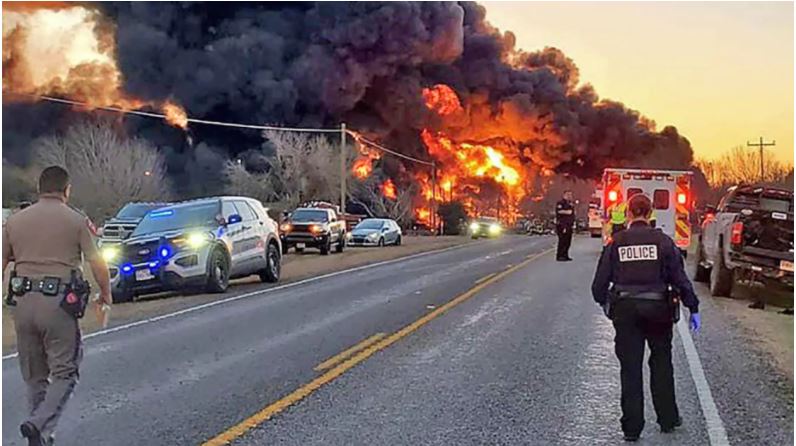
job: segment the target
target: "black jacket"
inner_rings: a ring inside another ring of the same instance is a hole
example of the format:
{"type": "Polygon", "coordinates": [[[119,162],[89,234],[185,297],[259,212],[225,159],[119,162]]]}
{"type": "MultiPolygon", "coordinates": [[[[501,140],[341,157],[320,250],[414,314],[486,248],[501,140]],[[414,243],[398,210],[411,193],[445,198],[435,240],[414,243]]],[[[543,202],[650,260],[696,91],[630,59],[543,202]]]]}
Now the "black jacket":
{"type": "Polygon", "coordinates": [[[683,303],[692,312],[698,312],[699,301],[694,291],[692,284],[685,271],[683,258],[672,239],[642,222],[634,222],[630,228],[616,235],[611,243],[604,248],[598,264],[592,286],[592,292],[595,302],[601,305],[607,302],[609,288],[612,284],[618,288],[636,292],[649,291],[664,291],[670,285],[678,292],[683,303]],[[654,260],[651,246],[655,246],[654,260]]]}

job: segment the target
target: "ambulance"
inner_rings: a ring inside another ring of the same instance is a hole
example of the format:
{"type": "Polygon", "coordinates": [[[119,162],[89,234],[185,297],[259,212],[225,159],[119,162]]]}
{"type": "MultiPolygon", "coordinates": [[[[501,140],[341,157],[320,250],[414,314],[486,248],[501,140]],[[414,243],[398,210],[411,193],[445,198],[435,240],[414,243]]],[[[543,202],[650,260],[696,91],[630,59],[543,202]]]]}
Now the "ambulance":
{"type": "Polygon", "coordinates": [[[598,186],[594,193],[590,199],[588,213],[588,229],[592,238],[598,238],[602,236],[603,226],[603,211],[602,207],[603,197],[603,191],[600,184],[598,186]]]}
{"type": "Polygon", "coordinates": [[[603,199],[603,240],[607,244],[610,233],[610,208],[620,200],[627,200],[635,194],[642,193],[648,196],[652,200],[654,212],[656,219],[656,227],[672,238],[684,254],[691,242],[691,214],[693,206],[693,198],[691,189],[693,173],[688,171],[606,168],[603,173],[602,183],[603,199]]]}

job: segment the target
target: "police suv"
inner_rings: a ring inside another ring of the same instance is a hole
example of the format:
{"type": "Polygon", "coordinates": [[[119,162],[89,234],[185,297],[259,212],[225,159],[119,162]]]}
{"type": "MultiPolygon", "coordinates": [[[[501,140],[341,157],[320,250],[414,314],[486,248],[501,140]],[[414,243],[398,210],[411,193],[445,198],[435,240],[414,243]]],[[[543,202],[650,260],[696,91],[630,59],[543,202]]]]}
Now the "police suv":
{"type": "Polygon", "coordinates": [[[102,254],[109,265],[114,302],[128,301],[141,294],[189,288],[203,289],[208,292],[226,292],[230,279],[256,274],[265,282],[276,282],[280,276],[281,247],[276,224],[258,201],[250,198],[224,196],[187,201],[149,211],[128,238],[117,245],[103,247],[102,254]]]}

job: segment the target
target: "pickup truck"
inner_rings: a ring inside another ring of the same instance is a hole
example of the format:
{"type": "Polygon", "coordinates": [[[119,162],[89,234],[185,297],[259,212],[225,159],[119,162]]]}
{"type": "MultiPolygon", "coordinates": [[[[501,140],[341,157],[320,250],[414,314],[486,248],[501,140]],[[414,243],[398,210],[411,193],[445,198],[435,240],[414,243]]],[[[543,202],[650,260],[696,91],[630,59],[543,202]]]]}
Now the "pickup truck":
{"type": "Polygon", "coordinates": [[[711,294],[715,296],[730,296],[735,284],[758,287],[765,287],[773,282],[793,287],[794,236],[793,193],[787,190],[765,186],[739,185],[731,187],[715,208],[708,206],[697,245],[694,280],[702,282],[709,282],[711,294]]]}
{"type": "Polygon", "coordinates": [[[336,253],[343,252],[346,244],[347,229],[345,219],[339,218],[335,209],[324,207],[306,207],[295,209],[280,226],[280,235],[283,253],[287,253],[292,246],[298,252],[302,252],[306,247],[319,248],[321,255],[328,255],[334,245],[336,253]]]}
{"type": "Polygon", "coordinates": [[[131,202],[126,204],[118,211],[116,215],[107,221],[100,230],[100,245],[105,245],[119,243],[129,237],[136,228],[147,212],[159,208],[168,206],[170,203],[162,202],[131,202]]]}

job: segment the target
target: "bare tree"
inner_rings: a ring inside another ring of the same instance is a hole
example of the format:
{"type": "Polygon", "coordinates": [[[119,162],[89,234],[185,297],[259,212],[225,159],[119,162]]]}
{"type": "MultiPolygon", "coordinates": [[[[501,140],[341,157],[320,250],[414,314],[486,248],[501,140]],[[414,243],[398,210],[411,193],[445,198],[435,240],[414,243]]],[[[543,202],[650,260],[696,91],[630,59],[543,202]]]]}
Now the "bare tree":
{"type": "Polygon", "coordinates": [[[704,176],[710,187],[705,202],[715,204],[729,186],[741,183],[753,184],[760,183],[793,189],[793,166],[785,164],[771,157],[764,157],[764,171],[765,175],[761,180],[760,173],[760,160],[758,152],[744,147],[738,146],[726,152],[718,158],[710,160],[706,159],[697,160],[695,164],[704,176]]]}
{"type": "Polygon", "coordinates": [[[375,215],[393,219],[403,225],[408,224],[413,218],[413,203],[417,191],[415,187],[411,186],[401,189],[396,188],[396,194],[394,199],[386,197],[383,190],[383,185],[386,178],[378,168],[368,177],[363,180],[355,180],[352,185],[352,198],[361,204],[367,206],[375,215]]]}
{"type": "MultiPolygon", "coordinates": [[[[224,168],[229,192],[256,197],[265,202],[278,202],[290,207],[306,200],[324,200],[335,201],[340,182],[339,159],[339,148],[336,141],[324,135],[315,135],[304,133],[267,131],[262,134],[271,143],[274,153],[266,158],[269,167],[266,172],[251,172],[247,170],[245,164],[236,160],[229,160],[224,168]]],[[[355,155],[351,155],[347,161],[350,167],[355,155]]],[[[349,155],[354,151],[348,149],[349,155]]]]}
{"type": "Polygon", "coordinates": [[[34,142],[35,161],[38,166],[59,165],[65,167],[70,173],[72,184],[72,202],[93,218],[100,221],[112,215],[120,206],[130,201],[149,201],[167,199],[171,193],[166,180],[164,159],[157,149],[145,140],[123,136],[107,121],[85,121],[71,127],[64,134],[42,138],[34,142]]]}

